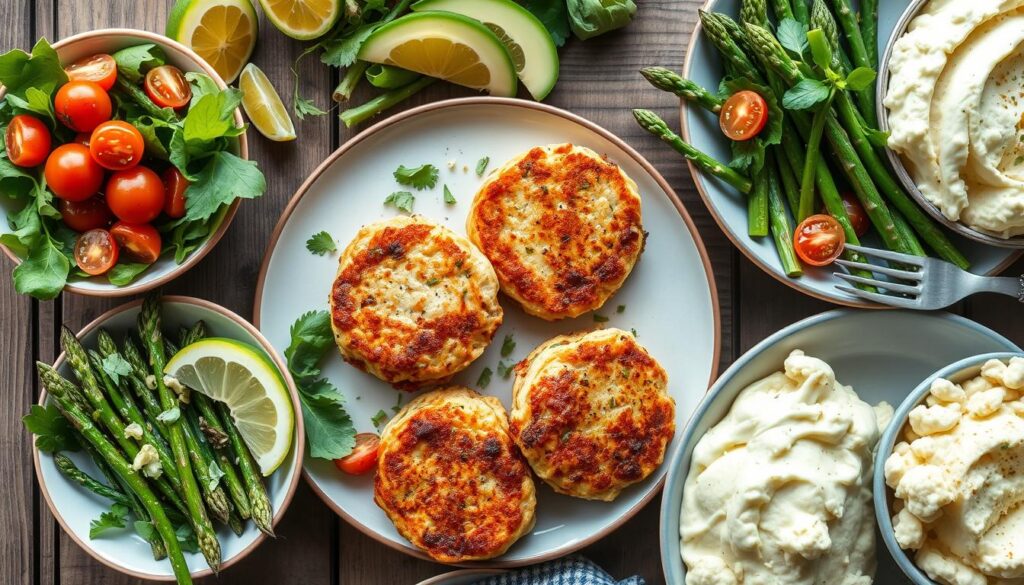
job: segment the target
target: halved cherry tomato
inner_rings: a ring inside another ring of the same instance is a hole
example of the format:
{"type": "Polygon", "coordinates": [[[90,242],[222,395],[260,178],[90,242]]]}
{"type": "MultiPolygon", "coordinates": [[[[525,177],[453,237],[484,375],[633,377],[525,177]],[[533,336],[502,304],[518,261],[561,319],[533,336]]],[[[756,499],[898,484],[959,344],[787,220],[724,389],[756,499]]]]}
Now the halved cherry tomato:
{"type": "Polygon", "coordinates": [[[128,257],[134,261],[146,264],[151,264],[156,261],[160,254],[161,248],[161,237],[158,231],[152,226],[148,224],[135,225],[118,222],[111,228],[110,232],[121,249],[128,257]]]}
{"type": "Polygon", "coordinates": [[[373,433],[361,433],[356,435],[354,448],[350,454],[334,461],[337,468],[343,472],[354,475],[363,474],[375,468],[378,456],[380,441],[379,437],[373,433]]]}
{"type": "Polygon", "coordinates": [[[131,224],[146,224],[159,216],[164,204],[164,187],[158,175],[147,167],[137,166],[130,169],[119,171],[112,174],[107,182],[105,192],[108,205],[115,216],[122,221],[131,224]]]}
{"type": "Polygon", "coordinates": [[[109,95],[100,85],[90,81],[69,81],[58,90],[55,99],[55,109],[58,119],[66,126],[77,132],[90,132],[101,123],[111,119],[112,105],[109,95]]]}
{"type": "Polygon", "coordinates": [[[112,170],[122,170],[135,166],[142,158],[144,151],[144,141],[140,132],[130,123],[120,120],[111,120],[102,123],[94,129],[89,141],[89,146],[92,157],[103,167],[112,170]]]}
{"type": "Polygon", "coordinates": [[[77,239],[74,250],[74,256],[78,267],[88,274],[93,275],[99,275],[106,272],[117,263],[119,255],[118,245],[110,233],[103,229],[94,229],[81,234],[77,239]]]}
{"type": "Polygon", "coordinates": [[[94,229],[107,227],[113,217],[106,203],[101,196],[97,195],[83,201],[75,201],[59,200],[58,207],[65,225],[78,232],[84,232],[94,229]]]}
{"type": "Polygon", "coordinates": [[[821,214],[808,217],[796,228],[794,238],[794,246],[798,256],[807,264],[814,266],[824,266],[833,262],[842,252],[846,241],[844,232],[840,224],[831,216],[821,214]]]}
{"type": "Polygon", "coordinates": [[[189,181],[184,176],[176,167],[170,166],[161,175],[165,190],[165,198],[163,211],[169,217],[177,219],[183,217],[186,211],[185,206],[186,201],[185,196],[185,191],[189,185],[189,181]]]}
{"type": "Polygon", "coordinates": [[[854,194],[847,192],[842,195],[842,201],[855,232],[858,236],[862,236],[868,232],[870,228],[870,221],[866,212],[854,194]]]}
{"type": "Polygon", "coordinates": [[[91,156],[88,148],[76,143],[69,143],[56,147],[46,160],[44,174],[47,185],[59,198],[71,201],[83,201],[95,195],[102,185],[104,174],[103,168],[99,166],[91,156]]]}
{"type": "Polygon", "coordinates": [[[109,91],[113,86],[117,77],[117,64],[110,54],[100,53],[79,60],[64,69],[70,80],[79,81],[90,81],[96,83],[105,90],[109,91]]]}
{"type": "Polygon", "coordinates": [[[181,108],[188,104],[192,95],[191,88],[180,69],[172,65],[163,65],[150,70],[145,76],[144,87],[149,98],[160,107],[169,107],[175,109],[181,108]]]}
{"type": "Polygon", "coordinates": [[[22,114],[13,117],[6,130],[5,137],[6,150],[8,159],[15,165],[22,167],[34,167],[45,161],[50,152],[51,144],[51,136],[49,130],[43,122],[33,116],[22,114]]]}
{"type": "Polygon", "coordinates": [[[720,127],[724,134],[732,140],[737,141],[744,141],[749,140],[757,136],[767,124],[768,116],[768,106],[763,97],[753,91],[743,90],[732,95],[723,105],[720,115],[720,127]]]}

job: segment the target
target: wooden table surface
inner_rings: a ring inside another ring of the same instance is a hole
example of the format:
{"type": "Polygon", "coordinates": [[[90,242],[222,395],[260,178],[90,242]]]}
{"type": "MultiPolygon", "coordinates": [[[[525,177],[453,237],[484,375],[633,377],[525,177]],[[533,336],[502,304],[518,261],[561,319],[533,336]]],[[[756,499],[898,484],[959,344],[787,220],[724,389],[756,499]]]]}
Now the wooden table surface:
{"type": "MultiPolygon", "coordinates": [[[[561,79],[546,103],[567,109],[610,129],[646,156],[670,182],[697,223],[712,262],[720,299],[722,332],[721,369],[753,345],[790,322],[833,308],[774,281],[735,250],[708,214],[680,157],[643,131],[631,120],[630,107],[654,109],[675,125],[678,117],[678,101],[648,86],[636,71],[642,66],[659,64],[679,70],[696,17],[699,0],[641,0],[637,18],[624,30],[586,42],[570,41],[562,50],[561,79]]],[[[31,438],[19,421],[41,390],[32,365],[35,360],[52,361],[58,350],[56,334],[61,323],[76,330],[104,311],[123,302],[65,295],[52,302],[38,302],[15,294],[8,276],[12,264],[5,259],[0,295],[0,355],[10,356],[0,365],[4,392],[0,421],[0,476],[6,478],[0,497],[0,583],[32,585],[93,585],[135,582],[92,559],[61,532],[37,489],[31,458],[31,438]]],[[[278,530],[279,536],[218,578],[222,584],[412,585],[447,568],[408,557],[368,538],[336,516],[303,484],[278,530]]],[[[282,209],[309,171],[354,134],[331,115],[298,122],[298,141],[279,145],[268,141],[253,131],[249,136],[252,157],[260,163],[268,180],[268,191],[260,201],[244,203],[225,238],[200,264],[166,288],[167,293],[187,294],[216,302],[251,318],[257,274],[267,240],[282,209]]],[[[40,35],[53,41],[80,32],[114,26],[162,32],[172,0],[1,0],[0,5],[0,51],[30,47],[40,35]]],[[[659,557],[657,498],[622,528],[583,551],[618,578],[638,573],[650,584],[664,583],[659,557]]],[[[305,45],[284,36],[262,19],[258,46],[252,58],[267,74],[289,104],[292,82],[289,67],[305,45]]],[[[1024,312],[1011,298],[983,296],[954,307],[956,312],[990,326],[1019,343],[1024,342],[1024,312]]],[[[302,94],[325,106],[339,75],[312,56],[301,63],[302,94]]],[[[471,94],[459,88],[438,83],[404,106],[471,94]]]]}

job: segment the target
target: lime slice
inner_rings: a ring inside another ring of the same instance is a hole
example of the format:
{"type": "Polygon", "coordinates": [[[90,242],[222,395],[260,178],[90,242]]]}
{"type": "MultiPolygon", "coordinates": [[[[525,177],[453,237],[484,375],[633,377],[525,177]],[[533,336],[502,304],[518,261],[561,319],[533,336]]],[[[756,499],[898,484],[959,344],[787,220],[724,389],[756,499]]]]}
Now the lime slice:
{"type": "Polygon", "coordinates": [[[290,141],[296,139],[296,132],[292,121],[280,97],[265,74],[255,64],[251,63],[245,67],[239,79],[238,87],[243,92],[241,103],[250,120],[259,132],[269,139],[277,142],[290,141]]]}
{"type": "Polygon", "coordinates": [[[461,15],[447,12],[421,12],[406,15],[379,28],[365,40],[359,53],[359,59],[376,63],[392,65],[475,89],[488,91],[492,95],[512,97],[516,94],[516,72],[511,58],[500,40],[493,32],[477,21],[461,15]]]}
{"type": "Polygon", "coordinates": [[[166,30],[166,35],[190,47],[213,67],[226,83],[234,81],[251,56],[257,39],[258,21],[256,12],[250,0],[178,0],[169,15],[166,30]]]}
{"type": "Polygon", "coordinates": [[[165,368],[165,372],[195,391],[227,405],[239,431],[264,476],[272,474],[286,459],[291,447],[294,431],[294,415],[289,392],[277,368],[255,347],[238,341],[220,338],[210,338],[189,345],[177,353],[165,368]]]}
{"type": "Polygon", "coordinates": [[[419,12],[428,11],[444,11],[456,13],[478,20],[493,32],[507,48],[514,64],[519,78],[533,97],[539,101],[544,99],[553,88],[558,78],[559,62],[556,46],[543,23],[527,10],[512,0],[421,0],[412,6],[412,10],[419,12]]]}
{"type": "Polygon", "coordinates": [[[259,0],[264,13],[279,31],[290,37],[301,40],[310,40],[321,36],[328,32],[342,14],[342,0],[259,0]]]}

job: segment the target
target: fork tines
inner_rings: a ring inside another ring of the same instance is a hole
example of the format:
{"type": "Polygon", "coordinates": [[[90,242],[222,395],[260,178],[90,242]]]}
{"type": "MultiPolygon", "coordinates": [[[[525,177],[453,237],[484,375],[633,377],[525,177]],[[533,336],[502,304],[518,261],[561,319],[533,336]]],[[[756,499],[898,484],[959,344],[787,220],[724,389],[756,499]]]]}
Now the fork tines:
{"type": "Polygon", "coordinates": [[[917,256],[847,244],[845,248],[869,258],[879,259],[914,269],[910,270],[876,265],[865,262],[838,259],[834,261],[848,271],[833,273],[836,277],[855,285],[859,284],[884,290],[891,294],[883,294],[851,287],[837,285],[838,290],[872,301],[899,307],[912,308],[918,305],[918,299],[914,298],[922,293],[921,285],[925,274],[924,259],[917,256]],[[859,270],[910,282],[906,284],[890,280],[882,280],[860,276],[849,272],[859,270]]]}

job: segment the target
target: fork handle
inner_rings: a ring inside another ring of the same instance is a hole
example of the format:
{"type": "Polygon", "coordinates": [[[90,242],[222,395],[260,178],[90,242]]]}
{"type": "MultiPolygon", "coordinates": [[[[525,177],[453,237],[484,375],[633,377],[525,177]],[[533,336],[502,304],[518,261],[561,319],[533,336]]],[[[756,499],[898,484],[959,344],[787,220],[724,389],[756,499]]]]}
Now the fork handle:
{"type": "Polygon", "coordinates": [[[1024,275],[1017,277],[996,277],[980,278],[975,285],[978,292],[986,291],[998,293],[1017,298],[1019,302],[1024,303],[1024,275]]]}

